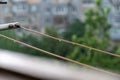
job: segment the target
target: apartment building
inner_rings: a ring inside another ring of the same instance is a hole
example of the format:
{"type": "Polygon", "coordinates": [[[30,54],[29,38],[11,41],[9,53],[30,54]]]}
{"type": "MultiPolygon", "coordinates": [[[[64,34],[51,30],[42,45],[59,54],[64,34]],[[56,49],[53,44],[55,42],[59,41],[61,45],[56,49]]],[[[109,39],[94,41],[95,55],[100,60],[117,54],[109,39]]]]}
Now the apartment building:
{"type": "MultiPolygon", "coordinates": [[[[116,7],[119,7],[117,6],[113,6],[112,8],[111,15],[111,21],[113,28],[112,26],[111,32],[111,36],[112,40],[116,41],[120,41],[120,9],[116,7]]],[[[120,7],[120,4],[119,6],[120,7]]]]}
{"type": "Polygon", "coordinates": [[[79,18],[80,20],[80,0],[9,0],[7,5],[3,6],[2,7],[3,10],[2,15],[3,19],[3,23],[15,21],[20,22],[25,26],[27,26],[33,29],[40,30],[38,31],[43,30],[44,30],[44,27],[48,26],[52,26],[58,28],[58,29],[62,29],[64,30],[69,24],[70,23],[73,21],[75,20],[73,19],[79,18]]]}
{"type": "Polygon", "coordinates": [[[29,20],[29,24],[27,25],[33,29],[40,31],[41,31],[42,27],[41,26],[41,15],[40,11],[41,9],[40,4],[41,6],[40,2],[41,4],[41,0],[27,0],[27,1],[29,8],[28,15],[27,13],[29,20]]]}
{"type": "Polygon", "coordinates": [[[28,18],[29,13],[28,15],[29,7],[29,5],[28,5],[26,0],[12,0],[11,2],[13,6],[12,7],[12,12],[14,20],[15,21],[22,23],[24,25],[28,25],[29,24],[28,20],[29,22],[29,16],[28,18]]]}
{"type": "MultiPolygon", "coordinates": [[[[111,40],[116,41],[120,41],[120,14],[119,10],[114,7],[110,2],[109,0],[103,0],[103,7],[111,7],[111,11],[108,17],[108,22],[112,24],[112,29],[111,27],[110,34],[111,40]]],[[[81,0],[81,4],[80,9],[81,7],[80,11],[81,9],[80,13],[81,12],[80,16],[81,15],[80,19],[81,18],[80,20],[84,21],[85,17],[84,14],[87,9],[91,7],[95,8],[95,5],[93,0],[81,0]]]]}
{"type": "Polygon", "coordinates": [[[79,6],[78,8],[79,4],[79,0],[43,0],[41,3],[41,13],[40,11],[41,15],[41,24],[43,27],[46,26],[52,26],[56,27],[60,29],[64,29],[68,26],[70,22],[74,20],[76,18],[78,18],[79,13],[80,15],[79,10],[79,6]]]}
{"type": "Polygon", "coordinates": [[[94,0],[80,0],[80,20],[83,21],[85,20],[85,12],[90,8],[95,8],[95,5],[94,0]]]}
{"type": "Polygon", "coordinates": [[[12,4],[10,2],[9,4],[9,0],[7,6],[6,4],[2,5],[0,5],[1,13],[0,11],[0,15],[1,19],[0,17],[0,23],[6,23],[4,22],[8,23],[13,21],[12,16],[13,16],[11,8],[12,8],[12,4]]]}
{"type": "MultiPolygon", "coordinates": [[[[84,14],[89,7],[95,8],[96,4],[95,6],[94,0],[8,0],[8,4],[6,5],[0,5],[0,11],[1,9],[0,18],[0,23],[7,23],[15,21],[16,22],[20,22],[25,26],[29,28],[31,28],[39,31],[43,31],[45,27],[55,27],[62,30],[66,29],[69,24],[69,23],[73,22],[76,18],[82,21],[84,21],[85,17],[84,14]]],[[[120,40],[120,19],[119,12],[116,12],[116,10],[113,6],[112,9],[112,10],[109,17],[108,16],[108,21],[113,24],[113,26],[110,32],[111,39],[114,40],[120,40]]],[[[109,2],[109,0],[103,0],[103,7],[111,6],[109,2]]]]}
{"type": "MultiPolygon", "coordinates": [[[[1,13],[2,9],[2,6],[0,4],[0,11],[1,13]]],[[[1,19],[2,19],[2,15],[0,12],[0,18],[1,19]]],[[[0,20],[0,22],[1,24],[3,21],[3,20],[0,20]]]]}
{"type": "MultiPolygon", "coordinates": [[[[80,7],[80,16],[81,14],[80,20],[84,21],[85,17],[85,15],[84,15],[86,11],[90,8],[94,8],[95,10],[96,5],[94,1],[95,0],[79,0],[81,1],[80,4],[81,2],[80,7]]],[[[109,1],[110,0],[103,0],[103,7],[112,7],[109,1]]],[[[109,18],[108,16],[108,21],[111,22],[111,14],[112,16],[111,12],[109,18]]]]}

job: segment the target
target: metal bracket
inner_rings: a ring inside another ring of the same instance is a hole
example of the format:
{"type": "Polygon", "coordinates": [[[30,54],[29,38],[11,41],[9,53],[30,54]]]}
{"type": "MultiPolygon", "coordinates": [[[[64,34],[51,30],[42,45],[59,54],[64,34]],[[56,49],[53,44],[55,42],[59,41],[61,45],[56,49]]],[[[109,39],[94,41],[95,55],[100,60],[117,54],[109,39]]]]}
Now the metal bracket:
{"type": "Polygon", "coordinates": [[[7,4],[7,2],[5,1],[0,1],[0,4],[7,4]]]}
{"type": "Polygon", "coordinates": [[[0,31],[4,30],[13,29],[20,28],[20,24],[17,22],[15,22],[13,23],[1,24],[0,27],[0,31]]]}

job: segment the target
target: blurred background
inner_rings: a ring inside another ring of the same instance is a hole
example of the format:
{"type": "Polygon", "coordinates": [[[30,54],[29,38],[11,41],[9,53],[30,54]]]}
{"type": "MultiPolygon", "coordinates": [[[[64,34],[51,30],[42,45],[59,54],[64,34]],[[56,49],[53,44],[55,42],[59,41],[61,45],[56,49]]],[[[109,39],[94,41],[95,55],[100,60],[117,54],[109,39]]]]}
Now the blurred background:
{"type": "MultiPolygon", "coordinates": [[[[120,55],[120,42],[119,44],[120,38],[120,0],[4,0],[8,2],[7,4],[0,4],[0,22],[1,24],[13,22],[20,22],[21,25],[25,27],[34,30],[56,37],[61,38],[78,43],[93,47],[99,49],[111,52],[112,53],[120,55]]],[[[18,30],[13,30],[1,31],[0,33],[6,35],[10,37],[29,44],[45,50],[65,57],[68,58],[91,65],[97,67],[114,72],[119,73],[120,73],[120,58],[114,57],[98,52],[88,49],[81,47],[74,46],[63,42],[59,42],[42,36],[36,35],[21,29],[16,29],[18,30]]],[[[0,38],[0,48],[3,49],[12,51],[16,52],[20,52],[29,55],[51,59],[56,59],[56,58],[42,53],[33,49],[20,45],[17,44],[3,38],[0,38]]]]}

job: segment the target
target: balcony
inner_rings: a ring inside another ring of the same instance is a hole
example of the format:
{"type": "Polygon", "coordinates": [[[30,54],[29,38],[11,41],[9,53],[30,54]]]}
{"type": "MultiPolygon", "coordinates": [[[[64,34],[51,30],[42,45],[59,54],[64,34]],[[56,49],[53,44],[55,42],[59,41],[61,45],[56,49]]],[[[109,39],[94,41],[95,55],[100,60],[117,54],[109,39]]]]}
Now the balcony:
{"type": "Polygon", "coordinates": [[[114,41],[120,41],[120,28],[113,28],[112,30],[111,28],[110,35],[111,39],[114,41]]]}
{"type": "Polygon", "coordinates": [[[17,15],[24,15],[28,13],[28,7],[27,6],[23,7],[25,6],[13,6],[13,13],[17,15]]]}
{"type": "Polygon", "coordinates": [[[95,4],[93,0],[82,0],[83,5],[87,7],[91,7],[89,6],[94,7],[95,5],[95,4]]]}
{"type": "Polygon", "coordinates": [[[53,7],[52,11],[53,15],[67,15],[68,13],[68,8],[65,6],[61,6],[63,5],[59,6],[53,7]]]}

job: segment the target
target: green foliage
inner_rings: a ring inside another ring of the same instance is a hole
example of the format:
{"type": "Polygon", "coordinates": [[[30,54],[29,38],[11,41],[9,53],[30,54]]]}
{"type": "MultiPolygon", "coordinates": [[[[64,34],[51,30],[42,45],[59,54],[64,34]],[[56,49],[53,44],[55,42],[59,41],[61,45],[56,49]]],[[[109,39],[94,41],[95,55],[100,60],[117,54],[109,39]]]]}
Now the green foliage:
{"type": "MultiPolygon", "coordinates": [[[[85,33],[83,37],[79,37],[76,35],[75,34],[72,38],[72,40],[75,42],[86,45],[96,48],[104,50],[108,50],[108,49],[110,45],[109,32],[109,28],[110,30],[111,26],[108,22],[107,20],[110,9],[111,8],[103,8],[102,5],[102,0],[95,0],[96,4],[96,8],[94,9],[95,8],[90,8],[85,14],[85,33]]],[[[69,58],[85,63],[95,66],[100,67],[107,69],[116,71],[118,70],[120,71],[118,68],[119,67],[120,67],[119,63],[120,59],[117,59],[108,55],[107,55],[91,50],[80,47],[75,47],[71,54],[67,56],[69,57],[67,58],[69,58]],[[115,65],[116,63],[117,65],[116,67],[115,65]],[[117,70],[116,68],[117,67],[117,70]]],[[[119,48],[118,51],[119,53],[119,48]]]]}
{"type": "Polygon", "coordinates": [[[85,32],[85,30],[84,23],[81,22],[77,19],[71,24],[70,25],[68,28],[64,33],[64,38],[68,40],[71,40],[72,36],[75,35],[78,37],[83,37],[83,36],[85,32]]]}
{"type": "MultiPolygon", "coordinates": [[[[65,43],[54,40],[44,37],[42,37],[42,42],[41,40],[42,47],[43,49],[49,51],[60,55],[65,56],[71,51],[71,46],[65,43]]],[[[59,38],[61,37],[57,30],[54,28],[46,28],[46,32],[45,30],[46,34],[56,37],[60,37],[59,38]]]]}
{"type": "Polygon", "coordinates": [[[96,0],[96,9],[90,8],[85,14],[85,18],[86,16],[85,21],[85,27],[84,25],[85,29],[85,33],[83,37],[81,38],[82,37],[77,37],[75,34],[72,39],[74,39],[72,40],[78,43],[81,43],[87,45],[97,48],[102,49],[106,49],[109,43],[108,39],[109,40],[108,32],[110,28],[110,24],[108,24],[107,19],[109,12],[109,8],[103,8],[102,5],[102,0],[96,0]]]}
{"type": "Polygon", "coordinates": [[[96,4],[96,8],[95,9],[91,8],[85,13],[86,19],[85,18],[86,30],[86,34],[89,36],[96,36],[98,38],[102,36],[100,35],[107,37],[108,35],[108,30],[110,29],[111,25],[107,23],[109,22],[107,22],[109,11],[110,13],[110,8],[103,8],[102,5],[102,0],[95,0],[96,4]]]}
{"type": "MultiPolygon", "coordinates": [[[[45,50],[51,52],[58,54],[62,56],[66,56],[67,54],[71,52],[71,46],[65,43],[57,41],[44,37],[42,37],[31,34],[27,33],[29,34],[21,32],[21,35],[23,36],[19,36],[19,34],[14,32],[15,31],[11,30],[9,31],[4,31],[0,32],[0,34],[3,34],[12,38],[19,40],[23,42],[31,45],[45,50]]],[[[0,48],[9,50],[23,53],[36,56],[41,56],[50,58],[54,58],[50,56],[40,52],[33,49],[31,49],[27,47],[17,44],[9,40],[2,38],[0,38],[0,48]]],[[[61,37],[57,30],[56,29],[52,27],[53,28],[49,27],[48,29],[48,26],[45,30],[45,33],[52,36],[57,37],[61,37]]]]}
{"type": "MultiPolygon", "coordinates": [[[[0,48],[9,50],[18,51],[18,48],[21,47],[16,44],[4,38],[0,38],[0,48]]],[[[16,34],[15,36],[14,31],[10,31],[12,30],[8,31],[1,31],[0,34],[4,34],[5,35],[16,39],[16,34]]]]}
{"type": "MultiPolygon", "coordinates": [[[[64,37],[66,39],[74,41],[74,42],[90,46],[96,48],[104,50],[108,50],[109,46],[110,46],[109,32],[109,30],[111,26],[107,21],[108,16],[110,9],[111,8],[103,8],[102,5],[102,0],[95,0],[96,4],[96,8],[95,9],[91,8],[85,13],[85,22],[83,23],[78,20],[72,23],[64,33],[63,36],[58,32],[59,31],[52,27],[48,27],[45,29],[45,33],[52,36],[62,38],[60,37],[64,37]]],[[[49,38],[37,36],[29,34],[29,35],[25,33],[24,34],[23,36],[19,38],[18,35],[17,36],[13,30],[12,31],[8,31],[0,32],[0,34],[4,34],[5,35],[11,37],[15,39],[19,39],[19,40],[29,44],[45,50],[68,58],[95,66],[100,67],[107,69],[116,71],[120,71],[120,59],[94,51],[89,49],[87,49],[80,47],[70,45],[66,43],[60,41],[56,41],[49,38]]],[[[3,38],[0,38],[0,48],[10,50],[24,53],[38,56],[42,56],[50,58],[54,58],[50,56],[35,50],[29,48],[21,45],[19,45],[3,38]]],[[[113,52],[116,52],[118,55],[120,52],[120,48],[116,48],[116,51],[113,52]]]]}

